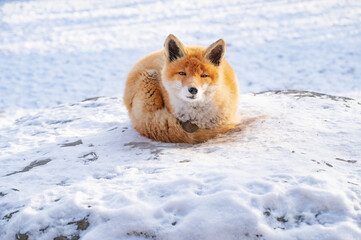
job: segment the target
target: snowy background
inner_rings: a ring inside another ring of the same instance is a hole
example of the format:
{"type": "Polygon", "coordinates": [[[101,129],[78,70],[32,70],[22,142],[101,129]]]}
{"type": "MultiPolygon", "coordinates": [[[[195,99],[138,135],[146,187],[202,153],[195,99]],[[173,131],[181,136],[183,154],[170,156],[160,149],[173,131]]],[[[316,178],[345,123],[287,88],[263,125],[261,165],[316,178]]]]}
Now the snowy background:
{"type": "Polygon", "coordinates": [[[266,240],[311,239],[360,240],[361,234],[361,1],[332,1],[283,1],[194,1],[108,0],[10,1],[2,0],[0,7],[0,239],[42,240],[109,239],[261,239],[266,240]],[[226,56],[238,76],[241,94],[240,113],[245,121],[261,115],[267,116],[251,124],[241,132],[234,132],[200,145],[167,144],[151,141],[140,136],[132,128],[122,100],[126,75],[133,64],[144,55],[162,48],[165,38],[172,32],[185,44],[208,45],[222,37],[227,43],[226,56]],[[274,91],[289,89],[312,92],[274,91]]]}

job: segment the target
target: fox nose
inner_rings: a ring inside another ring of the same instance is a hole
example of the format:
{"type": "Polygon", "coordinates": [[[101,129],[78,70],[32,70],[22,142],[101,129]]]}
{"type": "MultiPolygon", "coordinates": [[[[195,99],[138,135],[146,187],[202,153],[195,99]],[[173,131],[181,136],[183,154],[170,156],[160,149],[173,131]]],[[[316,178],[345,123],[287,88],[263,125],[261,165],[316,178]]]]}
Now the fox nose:
{"type": "Polygon", "coordinates": [[[188,90],[192,95],[198,94],[196,93],[198,92],[197,88],[193,87],[189,87],[188,90]]]}

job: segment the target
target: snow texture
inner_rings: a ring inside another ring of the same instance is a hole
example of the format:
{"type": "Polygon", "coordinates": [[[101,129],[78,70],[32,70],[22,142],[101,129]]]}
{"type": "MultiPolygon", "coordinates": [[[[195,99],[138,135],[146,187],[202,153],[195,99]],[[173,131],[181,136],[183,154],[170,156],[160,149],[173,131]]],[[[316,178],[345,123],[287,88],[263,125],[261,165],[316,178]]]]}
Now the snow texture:
{"type": "Polygon", "coordinates": [[[361,240],[361,3],[357,1],[234,1],[129,1],[66,0],[52,1],[0,1],[0,240],[57,240],[74,239],[91,240],[141,239],[172,240],[182,239],[213,240],[223,239],[282,240],[361,240]],[[126,74],[134,63],[144,55],[161,48],[168,33],[174,33],[184,44],[207,45],[223,37],[227,44],[226,56],[237,74],[241,92],[239,113],[243,121],[250,123],[244,129],[226,134],[203,144],[193,145],[160,143],[141,137],[132,127],[122,100],[126,74]]]}

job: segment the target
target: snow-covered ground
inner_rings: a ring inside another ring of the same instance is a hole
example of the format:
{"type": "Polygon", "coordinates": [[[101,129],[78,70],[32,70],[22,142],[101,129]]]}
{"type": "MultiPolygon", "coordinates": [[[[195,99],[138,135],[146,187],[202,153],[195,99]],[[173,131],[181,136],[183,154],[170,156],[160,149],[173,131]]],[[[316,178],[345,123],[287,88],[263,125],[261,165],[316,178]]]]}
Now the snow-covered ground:
{"type": "Polygon", "coordinates": [[[307,240],[314,239],[357,240],[361,238],[361,1],[218,1],[163,1],[67,0],[51,1],[0,1],[0,239],[56,240],[73,239],[95,240],[136,239],[207,239],[307,240]],[[141,137],[132,128],[122,101],[125,77],[132,64],[145,54],[160,49],[168,33],[173,33],[186,44],[207,45],[222,37],[227,43],[227,57],[237,73],[242,94],[240,101],[240,114],[245,122],[251,122],[246,128],[198,145],[168,144],[155,142],[141,137]],[[291,89],[322,92],[330,95],[294,91],[254,93],[280,89],[291,89]],[[253,117],[266,116],[252,122],[253,117]]]}

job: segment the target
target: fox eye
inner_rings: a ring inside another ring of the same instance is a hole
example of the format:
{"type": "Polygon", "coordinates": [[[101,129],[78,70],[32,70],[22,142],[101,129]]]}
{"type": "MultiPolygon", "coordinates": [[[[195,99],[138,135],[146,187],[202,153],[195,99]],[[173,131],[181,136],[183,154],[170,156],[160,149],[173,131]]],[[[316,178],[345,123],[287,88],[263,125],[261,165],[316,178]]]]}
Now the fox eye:
{"type": "Polygon", "coordinates": [[[208,75],[206,74],[202,74],[201,77],[204,78],[208,77],[208,75]]]}
{"type": "Polygon", "coordinates": [[[179,75],[181,75],[185,76],[187,74],[184,72],[178,72],[179,75]]]}

